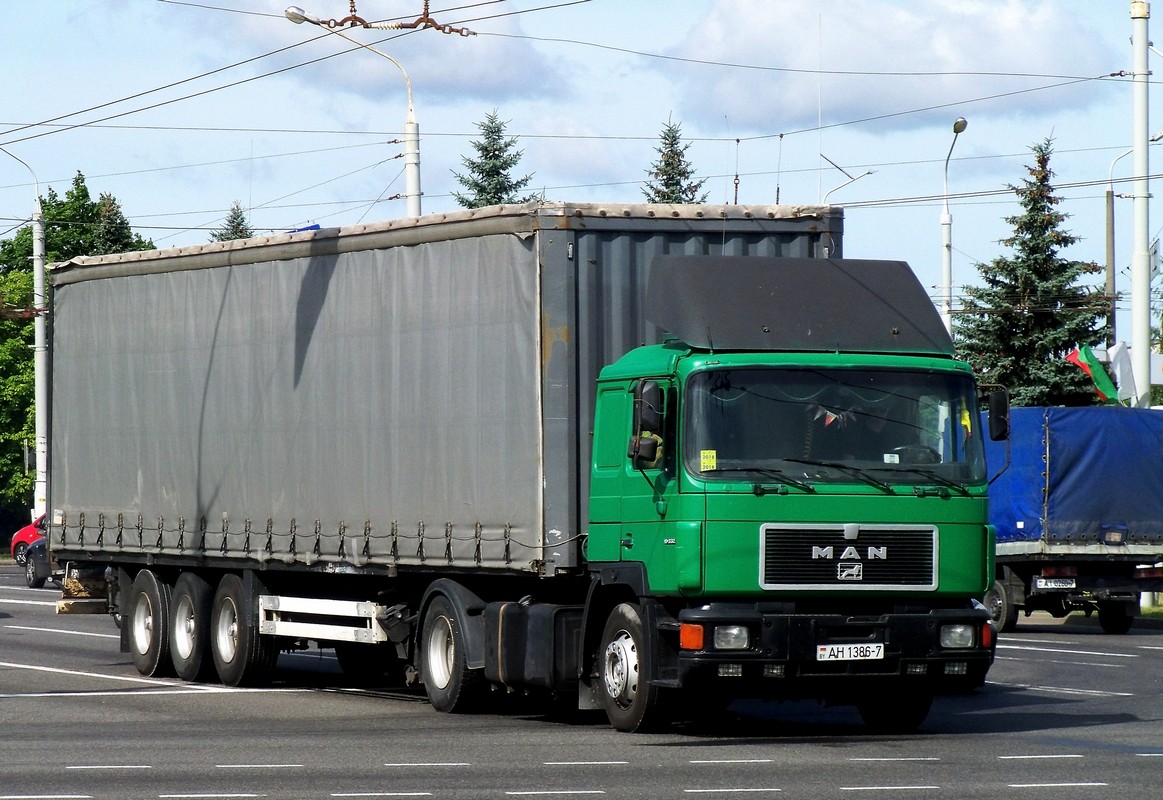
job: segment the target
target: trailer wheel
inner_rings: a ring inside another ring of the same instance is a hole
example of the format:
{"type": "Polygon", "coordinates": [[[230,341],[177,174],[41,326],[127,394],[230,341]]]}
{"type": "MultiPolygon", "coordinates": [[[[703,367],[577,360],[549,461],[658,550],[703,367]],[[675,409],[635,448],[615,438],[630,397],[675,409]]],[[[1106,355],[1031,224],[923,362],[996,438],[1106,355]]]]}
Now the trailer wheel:
{"type": "Polygon", "coordinates": [[[451,602],[444,595],[437,595],[431,601],[424,616],[421,635],[419,656],[421,675],[429,701],[436,710],[448,713],[459,713],[472,710],[479,699],[482,671],[468,669],[460,621],[451,602]]]}
{"type": "Polygon", "coordinates": [[[1006,632],[1013,631],[1016,627],[1018,614],[1017,607],[1011,602],[1005,586],[1001,581],[995,581],[985,595],[984,603],[999,631],[1006,632]]]}
{"type": "Polygon", "coordinates": [[[172,663],[169,651],[169,629],[171,594],[171,587],[150,570],[144,569],[138,573],[133,582],[129,601],[128,620],[128,637],[132,659],[139,673],[146,676],[167,676],[172,674],[172,663]]]}
{"type": "Polygon", "coordinates": [[[173,588],[171,607],[172,613],[170,627],[170,651],[176,674],[184,680],[193,681],[205,680],[213,675],[214,669],[213,661],[208,655],[210,622],[213,594],[210,586],[203,578],[193,573],[183,572],[173,588]]]}
{"type": "Polygon", "coordinates": [[[1098,611],[1100,625],[1105,633],[1115,635],[1120,635],[1128,633],[1132,626],[1134,619],[1133,615],[1129,613],[1127,605],[1121,602],[1099,602],[1098,611]]]}
{"type": "Polygon", "coordinates": [[[221,681],[228,686],[252,685],[265,682],[274,668],[278,652],[271,639],[260,635],[256,621],[247,618],[246,609],[254,604],[246,602],[245,592],[241,578],[234,574],[226,574],[221,580],[214,596],[210,617],[209,640],[214,666],[221,681]]]}
{"type": "Polygon", "coordinates": [[[922,724],[928,715],[934,698],[930,692],[921,692],[891,692],[872,699],[862,701],[857,704],[857,709],[866,726],[876,733],[902,734],[912,732],[922,724]]]}
{"type": "Polygon", "coordinates": [[[644,632],[639,606],[624,602],[614,608],[607,619],[602,635],[598,660],[599,670],[598,681],[603,707],[612,726],[619,731],[640,732],[656,727],[661,720],[658,699],[658,689],[651,681],[646,669],[646,657],[649,644],[644,632]]]}

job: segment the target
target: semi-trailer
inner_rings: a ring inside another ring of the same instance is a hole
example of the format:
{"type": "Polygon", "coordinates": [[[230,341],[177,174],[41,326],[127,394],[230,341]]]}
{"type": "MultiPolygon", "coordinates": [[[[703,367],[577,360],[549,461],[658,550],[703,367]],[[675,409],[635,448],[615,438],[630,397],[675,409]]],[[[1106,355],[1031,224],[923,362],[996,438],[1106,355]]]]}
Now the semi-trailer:
{"type": "Polygon", "coordinates": [[[1004,395],[992,394],[991,432],[979,425],[979,391],[919,281],[904,262],[842,259],[843,211],[831,206],[636,205],[536,202],[171,249],[72,259],[52,269],[49,547],[68,577],[59,611],[107,610],[121,622],[121,644],[141,673],[243,685],[267,681],[280,652],[314,643],[333,648],[343,669],[422,684],[433,707],[446,712],[470,711],[495,690],[537,695],[571,708],[604,710],[614,728],[633,732],[744,697],[853,704],[873,727],[907,729],[923,722],[935,694],[980,686],[994,657],[994,626],[980,599],[994,579],[993,536],[987,526],[984,438],[1004,436],[1004,395]]]}

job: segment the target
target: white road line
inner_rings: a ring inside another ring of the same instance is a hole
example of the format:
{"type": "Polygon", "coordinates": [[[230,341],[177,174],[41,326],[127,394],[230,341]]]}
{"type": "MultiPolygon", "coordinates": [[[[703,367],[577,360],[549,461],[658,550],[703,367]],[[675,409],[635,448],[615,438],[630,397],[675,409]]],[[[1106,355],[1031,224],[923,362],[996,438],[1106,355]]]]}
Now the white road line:
{"type": "Polygon", "coordinates": [[[1024,684],[1010,684],[987,681],[991,685],[1013,688],[1018,688],[1033,691],[1071,695],[1077,695],[1101,697],[1132,697],[1134,693],[1112,692],[1100,690],[1076,689],[1061,687],[1036,686],[1024,684]]]}
{"type": "MultiPolygon", "coordinates": [[[[133,690],[132,697],[147,696],[195,694],[205,695],[216,694],[251,693],[256,694],[305,693],[313,690],[302,688],[247,688],[207,685],[181,685],[164,688],[133,690]]],[[[126,692],[114,690],[106,691],[92,691],[78,690],[74,691],[0,693],[0,699],[27,698],[127,697],[126,692]]]]}
{"type": "Polygon", "coordinates": [[[406,797],[431,796],[432,792],[418,792],[373,792],[351,793],[332,793],[330,797],[343,798],[378,797],[406,797]]]}
{"type": "MultiPolygon", "coordinates": [[[[1071,666],[1096,667],[1109,668],[1114,669],[1125,668],[1133,665],[1125,664],[1112,664],[1097,662],[1084,662],[1053,659],[1036,659],[1039,664],[1053,664],[1071,666]]],[[[995,660],[1002,661],[1008,661],[1019,662],[1032,660],[1028,659],[998,656],[995,660]]]]}
{"type": "Polygon", "coordinates": [[[114,765],[68,765],[64,768],[68,770],[147,770],[152,769],[152,765],[114,765]]]}
{"type": "Polygon", "coordinates": [[[468,767],[473,765],[468,762],[399,762],[395,763],[385,763],[384,767],[468,767]]]}
{"type": "Polygon", "coordinates": [[[50,633],[70,635],[114,639],[119,639],[121,635],[117,634],[76,631],[38,627],[14,625],[4,625],[6,629],[45,633],[50,633]]]}
{"type": "Polygon", "coordinates": [[[1026,760],[1049,759],[1080,759],[1085,757],[1080,754],[1030,754],[1028,755],[1006,755],[996,756],[1000,760],[1026,760]]]}
{"type": "Polygon", "coordinates": [[[772,763],[772,759],[718,759],[714,760],[691,760],[687,763],[694,764],[732,764],[765,763],[772,763]]]}
{"type": "Polygon", "coordinates": [[[629,761],[561,761],[559,762],[543,762],[543,766],[582,766],[599,765],[603,766],[608,765],[627,765],[629,761]]]}
{"type": "Polygon", "coordinates": [[[1060,653],[1070,655],[1083,656],[1081,655],[1104,657],[1136,659],[1142,657],[1138,654],[1128,654],[1099,651],[1075,650],[1059,648],[1016,646],[999,644],[998,649],[1016,650],[1032,652],[1037,652],[1060,653]]]}
{"type": "Polygon", "coordinates": [[[20,600],[5,598],[0,598],[0,604],[7,605],[24,605],[50,607],[56,608],[56,601],[42,601],[20,600]]]}
{"type": "Polygon", "coordinates": [[[175,800],[202,800],[216,798],[226,799],[227,798],[251,798],[264,797],[268,796],[264,794],[242,793],[204,793],[188,794],[164,794],[157,796],[162,799],[175,800]]]}
{"type": "Polygon", "coordinates": [[[557,796],[580,795],[605,795],[605,790],[529,790],[527,791],[505,791],[506,796],[545,796],[552,795],[557,796]]]}
{"type": "Polygon", "coordinates": [[[847,760],[857,762],[897,762],[926,761],[934,762],[942,760],[938,757],[851,757],[847,760]]]}
{"type": "Polygon", "coordinates": [[[839,787],[841,791],[906,791],[929,790],[938,790],[942,788],[937,785],[896,785],[892,786],[867,786],[845,787],[839,787]]]}
{"type": "Polygon", "coordinates": [[[712,789],[685,789],[683,793],[719,794],[740,793],[773,793],[783,791],[779,788],[716,788],[712,789]]]}
{"type": "Polygon", "coordinates": [[[103,674],[84,671],[73,670],[10,662],[0,662],[0,666],[15,669],[23,669],[33,671],[110,680],[131,682],[159,686],[181,686],[184,684],[163,681],[142,677],[103,674]]]}
{"type": "Polygon", "coordinates": [[[0,795],[0,800],[92,800],[93,796],[89,795],[0,795]]]}
{"type": "Polygon", "coordinates": [[[214,768],[223,769],[282,769],[301,768],[305,765],[294,763],[283,763],[279,764],[271,763],[254,763],[252,764],[216,764],[214,768]]]}
{"type": "Polygon", "coordinates": [[[1093,787],[1099,787],[1108,786],[1108,783],[1098,782],[1073,782],[1071,783],[1039,783],[1017,784],[1009,784],[1007,788],[1070,788],[1093,787]]]}

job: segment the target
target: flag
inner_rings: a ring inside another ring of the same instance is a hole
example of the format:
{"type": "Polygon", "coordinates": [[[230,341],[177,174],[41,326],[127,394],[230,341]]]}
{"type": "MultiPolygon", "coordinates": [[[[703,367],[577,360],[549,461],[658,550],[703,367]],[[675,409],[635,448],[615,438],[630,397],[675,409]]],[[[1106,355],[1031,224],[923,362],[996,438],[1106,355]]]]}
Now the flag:
{"type": "Polygon", "coordinates": [[[1121,341],[1107,350],[1108,357],[1118,388],[1118,400],[1123,401],[1137,401],[1137,394],[1130,356],[1126,344],[1121,341]]]}
{"type": "Polygon", "coordinates": [[[1094,355],[1090,347],[1083,345],[1066,356],[1066,360],[1081,368],[1093,381],[1096,392],[1103,402],[1114,402],[1117,395],[1117,390],[1102,365],[1094,355]]]}

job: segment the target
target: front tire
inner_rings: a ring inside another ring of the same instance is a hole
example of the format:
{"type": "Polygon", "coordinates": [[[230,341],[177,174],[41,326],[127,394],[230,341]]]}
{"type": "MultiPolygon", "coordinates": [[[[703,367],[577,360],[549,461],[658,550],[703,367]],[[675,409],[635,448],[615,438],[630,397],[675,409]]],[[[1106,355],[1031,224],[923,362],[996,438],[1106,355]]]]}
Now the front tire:
{"type": "Polygon", "coordinates": [[[221,580],[214,596],[210,616],[209,641],[215,669],[221,681],[228,686],[254,685],[267,682],[274,667],[279,652],[270,638],[260,635],[256,621],[249,618],[245,610],[255,604],[248,602],[242,579],[236,574],[226,574],[221,580]]]}
{"type": "Polygon", "coordinates": [[[482,671],[468,669],[461,622],[451,602],[444,595],[437,595],[432,599],[425,614],[421,633],[419,658],[421,675],[429,701],[436,710],[448,713],[461,713],[472,710],[479,703],[483,679],[482,671]]]}
{"type": "Polygon", "coordinates": [[[28,548],[28,544],[25,542],[20,542],[15,547],[12,553],[14,561],[18,564],[22,566],[26,564],[26,559],[28,548]]]}
{"type": "Polygon", "coordinates": [[[38,589],[43,587],[47,581],[47,577],[39,574],[36,563],[33,559],[26,559],[24,563],[24,568],[26,580],[26,584],[29,588],[38,589]]]}
{"type": "Polygon", "coordinates": [[[143,569],[135,577],[130,594],[128,620],[129,627],[128,634],[131,655],[135,666],[141,675],[154,677],[169,676],[173,674],[169,648],[169,629],[171,594],[171,587],[151,570],[143,569]]]}
{"type": "Polygon", "coordinates": [[[598,657],[598,682],[601,701],[611,725],[617,730],[627,732],[641,732],[656,727],[661,720],[658,699],[658,689],[653,685],[647,670],[648,641],[643,628],[640,607],[624,602],[612,610],[604,627],[598,657]]]}
{"type": "Polygon", "coordinates": [[[201,576],[187,572],[181,574],[173,589],[171,604],[170,653],[177,676],[188,681],[199,681],[208,679],[215,673],[212,659],[208,656],[210,623],[213,594],[210,586],[201,576]]]}

